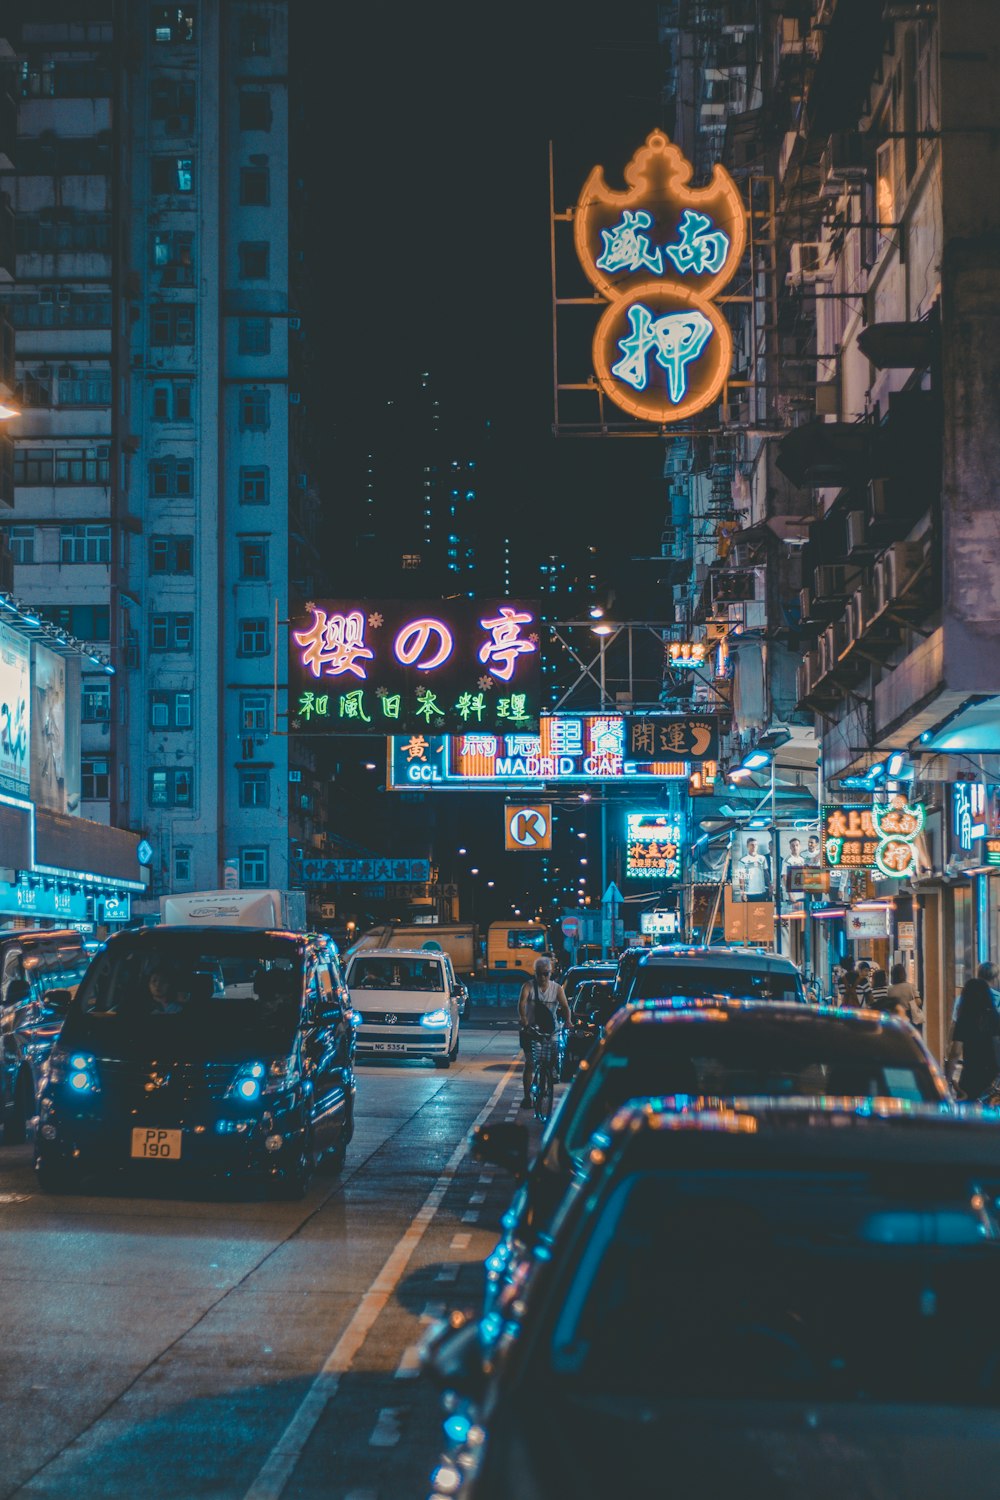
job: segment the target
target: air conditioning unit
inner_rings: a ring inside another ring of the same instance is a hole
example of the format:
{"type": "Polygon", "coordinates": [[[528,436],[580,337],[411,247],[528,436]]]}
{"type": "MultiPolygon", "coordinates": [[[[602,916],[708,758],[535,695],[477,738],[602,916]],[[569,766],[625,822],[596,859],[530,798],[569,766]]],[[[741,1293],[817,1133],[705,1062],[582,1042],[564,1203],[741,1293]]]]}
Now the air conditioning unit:
{"type": "Polygon", "coordinates": [[[790,248],[790,268],[785,279],[787,287],[799,288],[833,280],[834,268],[830,246],[822,242],[794,242],[790,248]]]}
{"type": "Polygon", "coordinates": [[[865,513],[859,510],[849,512],[846,517],[847,551],[849,555],[862,551],[866,549],[867,528],[867,519],[865,513]]]}
{"type": "Polygon", "coordinates": [[[805,587],[799,590],[799,599],[800,619],[804,622],[808,621],[812,616],[812,595],[809,589],[805,587]]]}
{"type": "MultiPolygon", "coordinates": [[[[815,567],[813,592],[814,600],[825,602],[835,602],[846,597],[851,590],[848,579],[848,570],[843,564],[828,564],[815,567]]],[[[856,570],[851,570],[853,578],[856,570]]]]}
{"type": "Polygon", "coordinates": [[[907,590],[923,560],[923,542],[899,542],[890,547],[879,561],[880,565],[876,575],[881,581],[881,608],[887,608],[899,599],[907,590]]]}
{"type": "Polygon", "coordinates": [[[864,144],[861,134],[854,131],[835,132],[830,138],[821,162],[822,192],[824,197],[838,197],[845,187],[863,182],[868,174],[864,144]]]}
{"type": "Polygon", "coordinates": [[[838,664],[843,647],[843,620],[838,620],[829,625],[821,640],[825,647],[825,657],[828,671],[833,671],[838,664]]]}

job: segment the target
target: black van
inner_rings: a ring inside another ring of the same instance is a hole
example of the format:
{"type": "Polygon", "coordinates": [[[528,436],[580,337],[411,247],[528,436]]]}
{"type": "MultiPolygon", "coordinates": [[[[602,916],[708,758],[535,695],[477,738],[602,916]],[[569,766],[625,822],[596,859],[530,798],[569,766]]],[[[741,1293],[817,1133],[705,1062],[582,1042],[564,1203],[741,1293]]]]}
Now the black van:
{"type": "Polygon", "coordinates": [[[181,1173],[260,1182],[281,1197],[302,1197],[318,1161],[337,1169],[343,1164],[354,1121],[354,1017],[330,941],[318,935],[198,925],[139,929],[115,935],[90,965],[50,1055],[40,1094],[36,1149],[36,1174],[43,1189],[66,1192],[88,1173],[138,1169],[170,1181],[181,1173]]]}

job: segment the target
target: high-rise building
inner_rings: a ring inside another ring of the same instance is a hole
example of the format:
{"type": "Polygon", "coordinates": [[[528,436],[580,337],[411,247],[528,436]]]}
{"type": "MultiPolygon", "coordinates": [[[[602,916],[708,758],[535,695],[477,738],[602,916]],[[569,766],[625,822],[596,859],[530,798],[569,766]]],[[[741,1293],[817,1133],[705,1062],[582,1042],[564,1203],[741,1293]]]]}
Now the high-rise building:
{"type": "Polygon", "coordinates": [[[15,424],[15,510],[8,523],[19,594],[77,637],[105,645],[116,668],[115,686],[84,680],[83,798],[86,814],[143,831],[154,848],[153,893],[229,883],[286,886],[296,848],[316,844],[316,791],[308,760],[286,733],[283,656],[286,624],[316,589],[315,495],[306,458],[302,266],[295,243],[302,215],[288,166],[295,128],[288,90],[290,5],[263,3],[217,0],[175,6],[102,0],[72,6],[23,4],[16,34],[19,91],[16,172],[9,180],[17,218],[17,284],[11,297],[23,415],[15,424]]]}

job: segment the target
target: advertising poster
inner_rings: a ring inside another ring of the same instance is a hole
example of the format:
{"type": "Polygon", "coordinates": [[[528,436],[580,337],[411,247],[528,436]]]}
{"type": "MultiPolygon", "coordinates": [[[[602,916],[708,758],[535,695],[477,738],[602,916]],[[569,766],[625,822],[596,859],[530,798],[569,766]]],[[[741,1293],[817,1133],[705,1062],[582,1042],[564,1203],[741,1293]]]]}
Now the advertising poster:
{"type": "Polygon", "coordinates": [[[742,830],[734,835],[732,850],[732,898],[736,902],[772,901],[771,836],[769,829],[759,830],[742,830]]]}
{"type": "Polygon", "coordinates": [[[792,902],[802,901],[802,881],[796,883],[791,871],[806,868],[819,870],[822,863],[822,855],[818,825],[810,829],[782,829],[778,835],[778,845],[782,901],[792,902]]]}
{"type": "Polygon", "coordinates": [[[65,768],[66,764],[65,728],[66,720],[66,665],[63,657],[36,643],[33,648],[34,664],[31,691],[31,796],[38,806],[59,812],[67,812],[65,768]]]}
{"type": "Polygon", "coordinates": [[[0,622],[0,790],[16,795],[28,796],[30,792],[29,756],[30,752],[30,649],[26,638],[0,622]]]}

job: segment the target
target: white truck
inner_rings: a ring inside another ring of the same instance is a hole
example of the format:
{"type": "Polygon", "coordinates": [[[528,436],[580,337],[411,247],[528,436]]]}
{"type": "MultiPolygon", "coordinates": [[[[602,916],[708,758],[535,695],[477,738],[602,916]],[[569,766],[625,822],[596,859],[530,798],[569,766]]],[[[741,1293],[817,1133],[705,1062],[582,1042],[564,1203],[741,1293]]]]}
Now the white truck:
{"type": "Polygon", "coordinates": [[[422,924],[386,923],[372,928],[360,936],[348,950],[348,956],[367,950],[402,949],[409,950],[444,951],[450,957],[456,975],[466,978],[474,976],[476,969],[477,931],[472,923],[422,924]]]}
{"type": "Polygon", "coordinates": [[[160,921],[166,925],[194,925],[229,926],[302,932],[306,930],[305,892],[271,889],[249,890],[221,889],[160,897],[160,921]]]}

